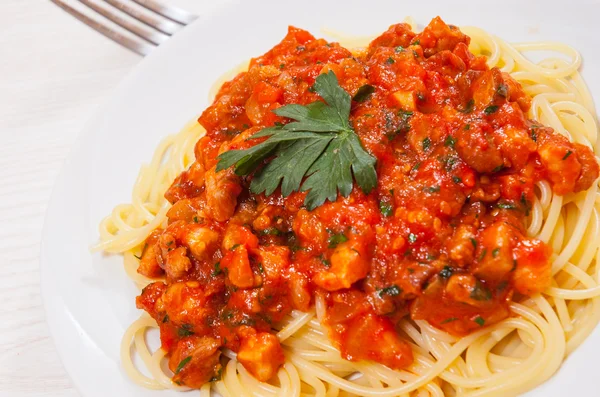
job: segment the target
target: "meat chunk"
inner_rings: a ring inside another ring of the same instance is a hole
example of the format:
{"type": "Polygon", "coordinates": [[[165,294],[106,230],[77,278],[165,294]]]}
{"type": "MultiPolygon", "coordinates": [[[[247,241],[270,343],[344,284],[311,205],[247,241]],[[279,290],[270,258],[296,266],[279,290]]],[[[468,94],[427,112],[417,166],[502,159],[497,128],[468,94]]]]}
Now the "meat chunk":
{"type": "Polygon", "coordinates": [[[425,28],[422,32],[415,37],[415,42],[417,39],[422,47],[423,47],[425,56],[428,57],[433,55],[441,51],[446,50],[453,51],[456,46],[460,43],[469,44],[470,38],[464,34],[455,26],[446,24],[440,17],[435,17],[425,28]]]}
{"type": "Polygon", "coordinates": [[[206,213],[213,219],[220,222],[228,220],[234,213],[237,203],[237,198],[242,190],[240,177],[235,174],[233,168],[230,168],[216,173],[216,166],[210,169],[206,174],[206,213]]]}
{"type": "Polygon", "coordinates": [[[315,214],[311,213],[304,209],[301,209],[296,215],[293,224],[293,230],[300,242],[302,246],[312,246],[316,249],[320,250],[326,247],[327,239],[327,234],[325,226],[323,224],[315,214]]]}
{"type": "Polygon", "coordinates": [[[218,374],[221,370],[221,365],[219,361],[221,343],[217,339],[206,336],[189,336],[179,340],[169,359],[169,368],[174,374],[172,380],[177,384],[184,385],[193,388],[199,388],[218,374]]]}
{"type": "Polygon", "coordinates": [[[369,45],[368,49],[370,56],[379,47],[408,47],[415,37],[415,33],[411,29],[410,25],[403,23],[391,25],[388,30],[373,40],[369,45]]]}
{"type": "Polygon", "coordinates": [[[489,306],[492,298],[492,292],[471,274],[456,274],[451,276],[446,285],[446,291],[449,297],[455,301],[477,307],[482,307],[489,306]]]}
{"type": "Polygon", "coordinates": [[[175,248],[168,248],[165,254],[163,254],[164,262],[163,267],[168,278],[168,279],[173,280],[178,279],[184,276],[192,267],[191,261],[187,255],[187,249],[184,247],[179,247],[175,248]]]}
{"type": "Polygon", "coordinates": [[[169,324],[179,327],[182,327],[188,331],[199,333],[205,332],[210,328],[206,324],[205,317],[209,312],[209,308],[206,307],[207,299],[205,295],[204,290],[200,287],[198,282],[191,281],[170,284],[158,302],[161,314],[167,314],[169,319],[169,324]]]}
{"type": "Polygon", "coordinates": [[[233,285],[239,288],[251,288],[254,284],[255,278],[250,263],[248,251],[245,245],[238,245],[228,252],[221,262],[221,266],[225,269],[227,269],[227,274],[230,281],[233,285]]]}
{"type": "Polygon", "coordinates": [[[459,266],[463,267],[472,262],[474,257],[475,248],[474,227],[470,225],[462,224],[456,228],[452,237],[449,242],[449,257],[459,266]]]}
{"type": "Polygon", "coordinates": [[[165,193],[165,197],[169,202],[174,203],[180,200],[197,196],[201,193],[204,186],[205,171],[203,165],[198,162],[194,162],[189,169],[183,172],[177,177],[169,188],[165,193]]]}
{"type": "Polygon", "coordinates": [[[152,317],[156,320],[158,319],[161,311],[163,310],[161,297],[162,297],[167,287],[163,282],[155,282],[146,286],[138,297],[136,297],[136,308],[144,310],[152,317]],[[156,303],[160,301],[160,305],[156,303]]]}
{"type": "Polygon", "coordinates": [[[223,251],[227,251],[231,250],[236,246],[241,245],[245,245],[253,249],[258,247],[258,239],[252,232],[248,227],[238,225],[230,223],[227,228],[224,236],[222,242],[221,247],[223,251]]]}
{"type": "Polygon", "coordinates": [[[195,258],[200,259],[205,258],[210,256],[218,246],[219,234],[216,232],[206,227],[192,223],[185,227],[181,236],[184,245],[188,248],[190,252],[195,258]]]}
{"type": "Polygon", "coordinates": [[[516,268],[513,277],[514,286],[516,290],[525,295],[529,295],[543,291],[550,286],[552,278],[550,262],[549,261],[551,250],[546,244],[541,241],[533,239],[526,239],[519,242],[515,249],[514,253],[516,262],[516,268]]]}
{"type": "Polygon", "coordinates": [[[478,239],[478,258],[471,268],[472,272],[481,279],[496,282],[502,279],[510,272],[514,265],[512,251],[514,247],[515,232],[513,228],[502,221],[497,221],[483,230],[478,239]]]}
{"type": "Polygon", "coordinates": [[[574,191],[575,184],[581,173],[582,168],[577,155],[573,155],[574,147],[567,139],[554,133],[551,129],[539,130],[537,139],[539,144],[537,152],[538,152],[541,162],[546,171],[546,175],[553,186],[553,190],[558,194],[563,195],[574,191]]]}
{"type": "Polygon", "coordinates": [[[502,75],[508,94],[507,99],[511,102],[516,102],[519,106],[523,112],[527,112],[531,106],[531,98],[525,92],[522,86],[507,73],[502,71],[502,75]]]}
{"type": "Polygon", "coordinates": [[[157,259],[157,254],[158,250],[156,245],[154,244],[147,247],[144,251],[141,258],[137,271],[138,273],[150,278],[155,278],[159,277],[164,274],[164,270],[160,266],[157,259]]]}
{"type": "Polygon", "coordinates": [[[256,333],[242,338],[237,357],[238,361],[255,377],[260,381],[265,382],[272,378],[276,373],[285,360],[284,352],[276,336],[266,332],[256,333]]]}
{"type": "Polygon", "coordinates": [[[412,363],[413,359],[412,351],[409,345],[400,338],[390,322],[387,318],[371,314],[366,314],[354,318],[348,323],[347,330],[343,336],[341,350],[343,357],[350,360],[373,360],[383,364],[393,369],[401,369],[412,363]]]}
{"type": "Polygon", "coordinates": [[[573,144],[576,151],[576,155],[578,160],[581,165],[581,172],[575,184],[573,192],[577,192],[588,189],[598,178],[599,174],[599,166],[595,156],[591,149],[589,147],[576,143],[573,144]]]}
{"type": "Polygon", "coordinates": [[[494,103],[498,100],[503,100],[507,98],[508,94],[508,88],[504,83],[502,72],[497,68],[493,68],[479,75],[479,77],[473,82],[472,86],[474,105],[478,108],[483,108],[494,103]]]}
{"type": "Polygon", "coordinates": [[[489,173],[503,166],[504,162],[502,154],[489,135],[484,132],[481,127],[474,125],[468,130],[461,128],[457,130],[455,137],[455,149],[463,160],[472,168],[481,173],[489,173]]]}
{"type": "Polygon", "coordinates": [[[366,251],[359,242],[350,240],[337,246],[330,259],[331,266],[328,271],[321,272],[316,275],[313,280],[317,285],[329,291],[335,291],[344,288],[349,288],[352,284],[366,276],[369,270],[370,264],[366,257],[366,251]]]}

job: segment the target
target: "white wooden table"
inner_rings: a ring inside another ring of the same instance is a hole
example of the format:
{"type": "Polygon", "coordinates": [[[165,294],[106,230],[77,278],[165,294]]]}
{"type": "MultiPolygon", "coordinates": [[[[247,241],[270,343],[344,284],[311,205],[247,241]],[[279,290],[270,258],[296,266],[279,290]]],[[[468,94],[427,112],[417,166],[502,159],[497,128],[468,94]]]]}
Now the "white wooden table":
{"type": "MultiPolygon", "coordinates": [[[[142,58],[112,42],[76,20],[47,0],[0,0],[0,368],[0,397],[44,396],[63,397],[78,396],[60,361],[49,334],[40,294],[39,255],[41,234],[45,211],[55,178],[76,136],[100,103],[107,99],[114,87],[142,58]]],[[[205,10],[207,0],[184,4],[196,12],[205,10]]]]}

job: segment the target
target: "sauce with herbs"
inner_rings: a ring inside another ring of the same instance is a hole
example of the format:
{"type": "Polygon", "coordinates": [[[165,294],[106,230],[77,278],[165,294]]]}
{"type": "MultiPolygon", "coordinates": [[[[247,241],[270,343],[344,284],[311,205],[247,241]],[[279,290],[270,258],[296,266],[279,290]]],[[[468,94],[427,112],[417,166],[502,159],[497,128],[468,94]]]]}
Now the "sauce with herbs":
{"type": "Polygon", "coordinates": [[[264,55],[252,60],[248,71],[223,84],[213,104],[198,119],[208,133],[196,144],[196,162],[178,177],[165,195],[174,204],[168,213],[168,227],[156,230],[148,239],[137,271],[149,277],[165,276],[167,281],[150,284],[137,299],[138,307],[147,311],[160,325],[162,345],[168,352],[174,382],[196,388],[220,375],[220,349],[225,347],[237,352],[239,361],[260,381],[271,379],[284,361],[284,353],[271,327],[295,309],[307,312],[318,300],[325,310],[324,324],[345,358],[374,360],[395,369],[407,367],[413,359],[410,347],[397,332],[396,326],[403,317],[422,319],[454,335],[463,335],[508,317],[508,305],[515,295],[527,295],[542,291],[551,284],[550,247],[526,234],[525,224],[533,203],[535,182],[546,178],[558,195],[585,190],[598,178],[598,165],[590,148],[572,142],[525,116],[531,102],[519,84],[506,74],[486,66],[484,57],[476,57],[468,51],[469,38],[437,17],[418,35],[405,24],[394,25],[356,54],[336,44],[317,39],[304,30],[291,27],[285,39],[264,55]],[[253,176],[238,177],[231,168],[216,172],[217,155],[233,149],[247,149],[261,141],[249,137],[266,127],[291,121],[272,112],[285,104],[306,105],[321,99],[312,87],[318,75],[333,71],[341,87],[353,97],[349,119],[365,150],[376,158],[377,187],[367,194],[355,186],[349,195],[309,210],[304,206],[305,192],[295,192],[284,198],[279,189],[269,196],[253,194],[248,189],[253,176]]]}

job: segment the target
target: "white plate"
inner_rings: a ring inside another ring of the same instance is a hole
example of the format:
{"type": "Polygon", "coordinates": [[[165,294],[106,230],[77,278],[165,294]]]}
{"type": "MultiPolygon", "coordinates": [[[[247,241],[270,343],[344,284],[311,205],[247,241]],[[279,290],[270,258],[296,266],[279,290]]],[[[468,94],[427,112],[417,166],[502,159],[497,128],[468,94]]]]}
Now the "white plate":
{"type": "MultiPolygon", "coordinates": [[[[511,41],[556,40],[571,44],[582,52],[585,62],[584,75],[596,97],[600,99],[600,75],[590,72],[600,70],[597,28],[598,6],[577,5],[578,1],[540,2],[504,1],[475,6],[475,2],[420,1],[308,0],[289,2],[269,0],[258,2],[223,2],[221,7],[215,7],[144,60],[115,92],[112,98],[90,122],[82,133],[59,178],[48,210],[41,253],[42,287],[49,325],[62,360],[79,391],[86,397],[127,396],[176,396],[180,393],[148,391],[132,384],[126,377],[119,364],[119,343],[124,330],[139,314],[133,301],[137,291],[124,274],[120,256],[91,255],[87,248],[97,240],[97,225],[116,203],[127,202],[140,164],[148,161],[161,138],[178,130],[207,106],[207,93],[213,81],[224,72],[244,61],[269,49],[285,35],[288,23],[307,29],[319,37],[323,26],[354,35],[375,34],[411,15],[422,25],[438,14],[450,24],[480,26],[511,41]]],[[[597,353],[600,349],[599,329],[567,360],[559,372],[549,382],[532,392],[531,396],[589,395],[597,389],[597,353]]]]}

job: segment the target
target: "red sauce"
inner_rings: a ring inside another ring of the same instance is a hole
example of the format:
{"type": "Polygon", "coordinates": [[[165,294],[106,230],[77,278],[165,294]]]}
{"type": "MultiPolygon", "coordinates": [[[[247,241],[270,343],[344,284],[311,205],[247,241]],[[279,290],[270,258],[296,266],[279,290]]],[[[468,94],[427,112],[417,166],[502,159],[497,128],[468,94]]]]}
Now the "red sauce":
{"type": "Polygon", "coordinates": [[[525,117],[531,101],[516,81],[468,51],[469,38],[437,17],[418,35],[405,24],[394,25],[358,54],[314,36],[292,26],[284,40],[264,55],[252,60],[248,71],[223,84],[213,104],[198,119],[208,132],[196,145],[196,163],[177,178],[165,195],[174,204],[168,214],[168,226],[149,237],[138,272],[154,278],[165,273],[167,282],[152,283],[137,298],[137,306],[147,311],[160,324],[163,349],[168,350],[175,382],[195,388],[219,375],[219,349],[226,347],[238,353],[238,359],[256,378],[265,381],[273,376],[285,358],[271,327],[294,309],[308,311],[317,298],[323,300],[330,337],[348,360],[370,359],[394,368],[404,368],[413,361],[410,346],[399,336],[396,326],[404,316],[423,320],[454,335],[463,335],[508,317],[512,297],[540,292],[550,285],[550,248],[540,241],[526,236],[525,225],[534,197],[534,183],[547,178],[558,195],[587,189],[598,176],[598,166],[592,151],[525,117]],[[352,96],[369,83],[375,91],[362,102],[352,101],[351,122],[365,149],[377,158],[378,187],[367,195],[356,187],[348,198],[340,197],[309,212],[302,204],[306,193],[254,195],[248,189],[251,177],[240,178],[230,170],[215,172],[218,154],[228,150],[247,148],[257,141],[245,139],[274,122],[289,123],[271,111],[285,104],[307,104],[321,99],[311,88],[318,74],[333,70],[341,86],[352,96]]]}

